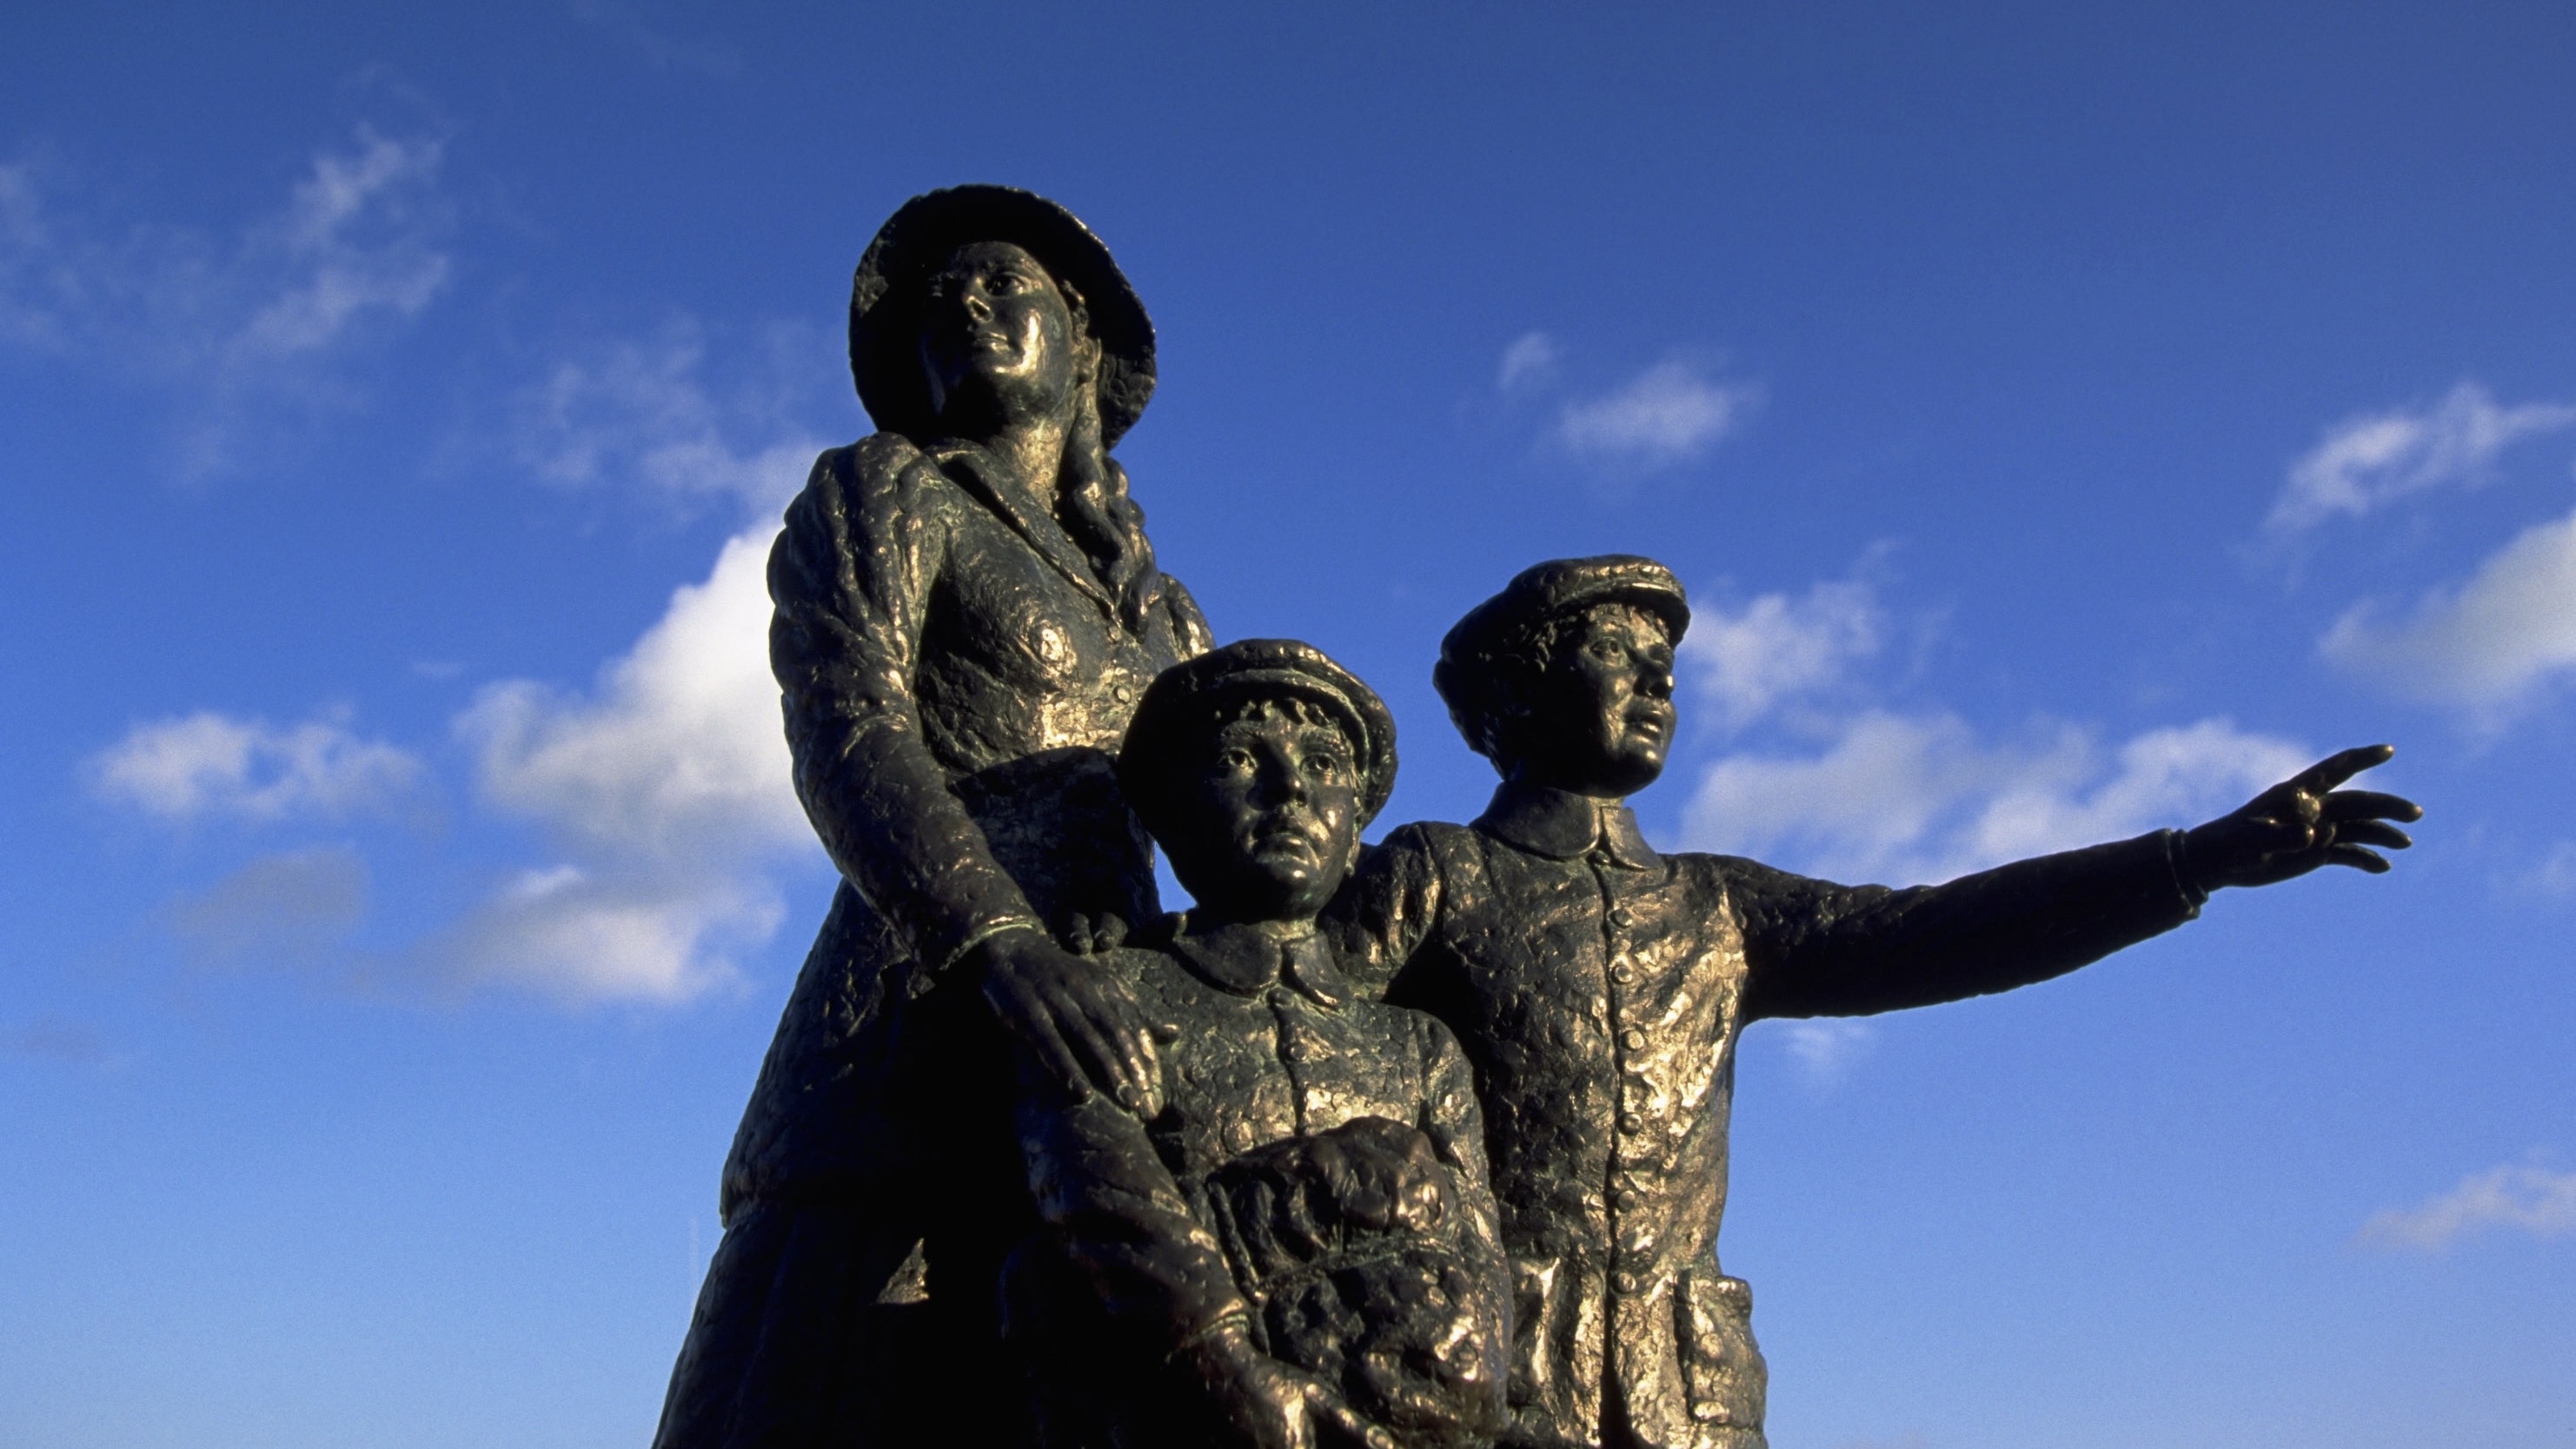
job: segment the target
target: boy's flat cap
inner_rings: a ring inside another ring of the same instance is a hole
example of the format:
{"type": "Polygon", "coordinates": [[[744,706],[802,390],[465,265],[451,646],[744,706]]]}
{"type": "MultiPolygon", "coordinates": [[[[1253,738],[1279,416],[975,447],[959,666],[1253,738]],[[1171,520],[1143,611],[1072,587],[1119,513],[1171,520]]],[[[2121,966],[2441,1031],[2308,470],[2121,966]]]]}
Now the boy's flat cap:
{"type": "Polygon", "coordinates": [[[1292,696],[1318,703],[1331,710],[1351,738],[1361,774],[1360,823],[1365,824],[1382,809],[1391,792],[1397,767],[1393,718],[1377,693],[1315,647],[1296,640],[1248,639],[1222,646],[1165,670],[1148,687],[1131,722],[1117,763],[1121,782],[1130,800],[1141,804],[1155,799],[1168,783],[1168,770],[1195,758],[1188,747],[1194,732],[1210,727],[1222,706],[1249,694],[1292,696]]]}
{"type": "Polygon", "coordinates": [[[1509,648],[1518,636],[1552,618],[1606,602],[1630,603],[1662,618],[1677,646],[1690,620],[1684,588],[1668,568],[1652,559],[1627,554],[1545,561],[1519,573],[1500,592],[1469,611],[1444,637],[1440,653],[1443,671],[1509,648]]]}

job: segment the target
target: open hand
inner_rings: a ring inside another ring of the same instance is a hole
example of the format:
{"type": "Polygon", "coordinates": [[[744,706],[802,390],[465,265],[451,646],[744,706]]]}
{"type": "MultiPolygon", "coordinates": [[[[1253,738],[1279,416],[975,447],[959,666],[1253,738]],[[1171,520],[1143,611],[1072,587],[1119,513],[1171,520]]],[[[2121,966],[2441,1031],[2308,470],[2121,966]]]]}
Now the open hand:
{"type": "Polygon", "coordinates": [[[2415,821],[2424,813],[2416,804],[2391,794],[2335,788],[2353,775],[2386,762],[2395,751],[2388,745],[2342,750],[2262,794],[2234,812],[2186,832],[2182,846],[2183,871],[2205,892],[2221,887],[2268,885],[2303,875],[2325,864],[2347,865],[2373,873],[2388,872],[2391,863],[2369,847],[2404,849],[2412,839],[2389,821],[2415,821]]]}
{"type": "Polygon", "coordinates": [[[1096,1089],[1143,1118],[1158,1115],[1163,1107],[1157,1050],[1146,1020],[1131,996],[1098,965],[1063,949],[1041,931],[1026,929],[1002,932],[979,945],[967,964],[980,972],[983,995],[999,1022],[1034,1053],[1041,1066],[1077,1099],[1096,1089]]]}

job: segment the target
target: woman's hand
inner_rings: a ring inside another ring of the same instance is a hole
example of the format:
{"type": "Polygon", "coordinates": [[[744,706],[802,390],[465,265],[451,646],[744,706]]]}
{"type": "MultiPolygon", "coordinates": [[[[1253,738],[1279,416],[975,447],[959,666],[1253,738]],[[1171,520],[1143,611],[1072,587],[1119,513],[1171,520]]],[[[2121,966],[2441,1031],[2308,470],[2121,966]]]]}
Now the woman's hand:
{"type": "Polygon", "coordinates": [[[1033,927],[1002,932],[978,945],[961,966],[978,973],[984,998],[1001,1024],[1033,1051],[1042,1066],[1078,1099],[1097,1089],[1143,1119],[1158,1116],[1163,1106],[1158,1054],[1147,1022],[1130,995],[1096,963],[1073,954],[1033,927]]]}

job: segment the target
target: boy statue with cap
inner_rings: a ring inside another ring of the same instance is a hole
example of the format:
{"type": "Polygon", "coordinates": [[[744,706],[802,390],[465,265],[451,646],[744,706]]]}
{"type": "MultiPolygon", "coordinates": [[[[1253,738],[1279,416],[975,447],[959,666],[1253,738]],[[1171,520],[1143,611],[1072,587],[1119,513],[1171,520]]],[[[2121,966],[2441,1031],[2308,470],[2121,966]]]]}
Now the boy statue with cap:
{"type": "Polygon", "coordinates": [[[1194,908],[1093,957],[1142,1010],[1160,1044],[1157,1075],[1142,1103],[1064,1088],[1032,1053],[1024,1063],[1018,1129],[1040,1226],[1003,1272],[1006,1339],[1031,1379],[1039,1443],[1052,1449],[1346,1445],[1442,1449],[1488,1443],[1504,1424],[1506,1284],[1471,1068],[1441,1022],[1353,990],[1316,919],[1360,853],[1359,830],[1387,800],[1395,767],[1392,720],[1375,693],[1317,650],[1295,641],[1245,640],[1165,670],[1145,692],[1117,761],[1122,788],[1193,896],[1194,908]]]}
{"type": "Polygon", "coordinates": [[[1726,856],[1656,853],[1622,800],[1660,775],[1673,733],[1674,650],[1689,619],[1684,593],[1668,569],[1643,557],[1607,556],[1538,564],[1470,613],[1445,637],[1434,681],[1466,740],[1504,776],[1488,811],[1471,825],[1407,824],[1369,855],[1331,914],[1371,988],[1447,1021],[1475,1064],[1514,1299],[1510,1445],[1550,1449],[1760,1449],[1766,1372],[1749,1327],[1750,1290],[1720,1271],[1715,1249],[1725,1194],[1734,1044],[1757,1018],[1868,1014],[1998,992],[2056,976],[2194,918],[2211,889],[2283,881],[2331,862],[2384,872],[2388,862],[2365,847],[2410,844],[2388,820],[2421,816],[2409,801],[2334,786],[2391,755],[2387,747],[2342,751],[2209,825],[2021,861],[1930,888],[1841,887],[1726,856]]]}

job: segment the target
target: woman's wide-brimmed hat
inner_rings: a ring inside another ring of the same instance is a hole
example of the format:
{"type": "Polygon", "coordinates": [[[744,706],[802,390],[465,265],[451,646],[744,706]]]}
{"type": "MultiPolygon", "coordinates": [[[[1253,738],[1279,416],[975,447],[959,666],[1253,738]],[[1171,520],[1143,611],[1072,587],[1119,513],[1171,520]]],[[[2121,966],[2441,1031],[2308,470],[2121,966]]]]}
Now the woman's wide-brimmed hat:
{"type": "Polygon", "coordinates": [[[1082,222],[1057,203],[1023,189],[994,185],[967,185],[928,192],[905,203],[882,225],[856,269],[849,322],[850,360],[859,397],[878,428],[918,438],[936,434],[936,419],[918,348],[925,279],[959,246],[982,240],[1017,244],[1080,293],[1102,352],[1097,388],[1104,446],[1112,444],[1141,416],[1155,384],[1154,333],[1146,311],[1106,247],[1082,222]]]}

